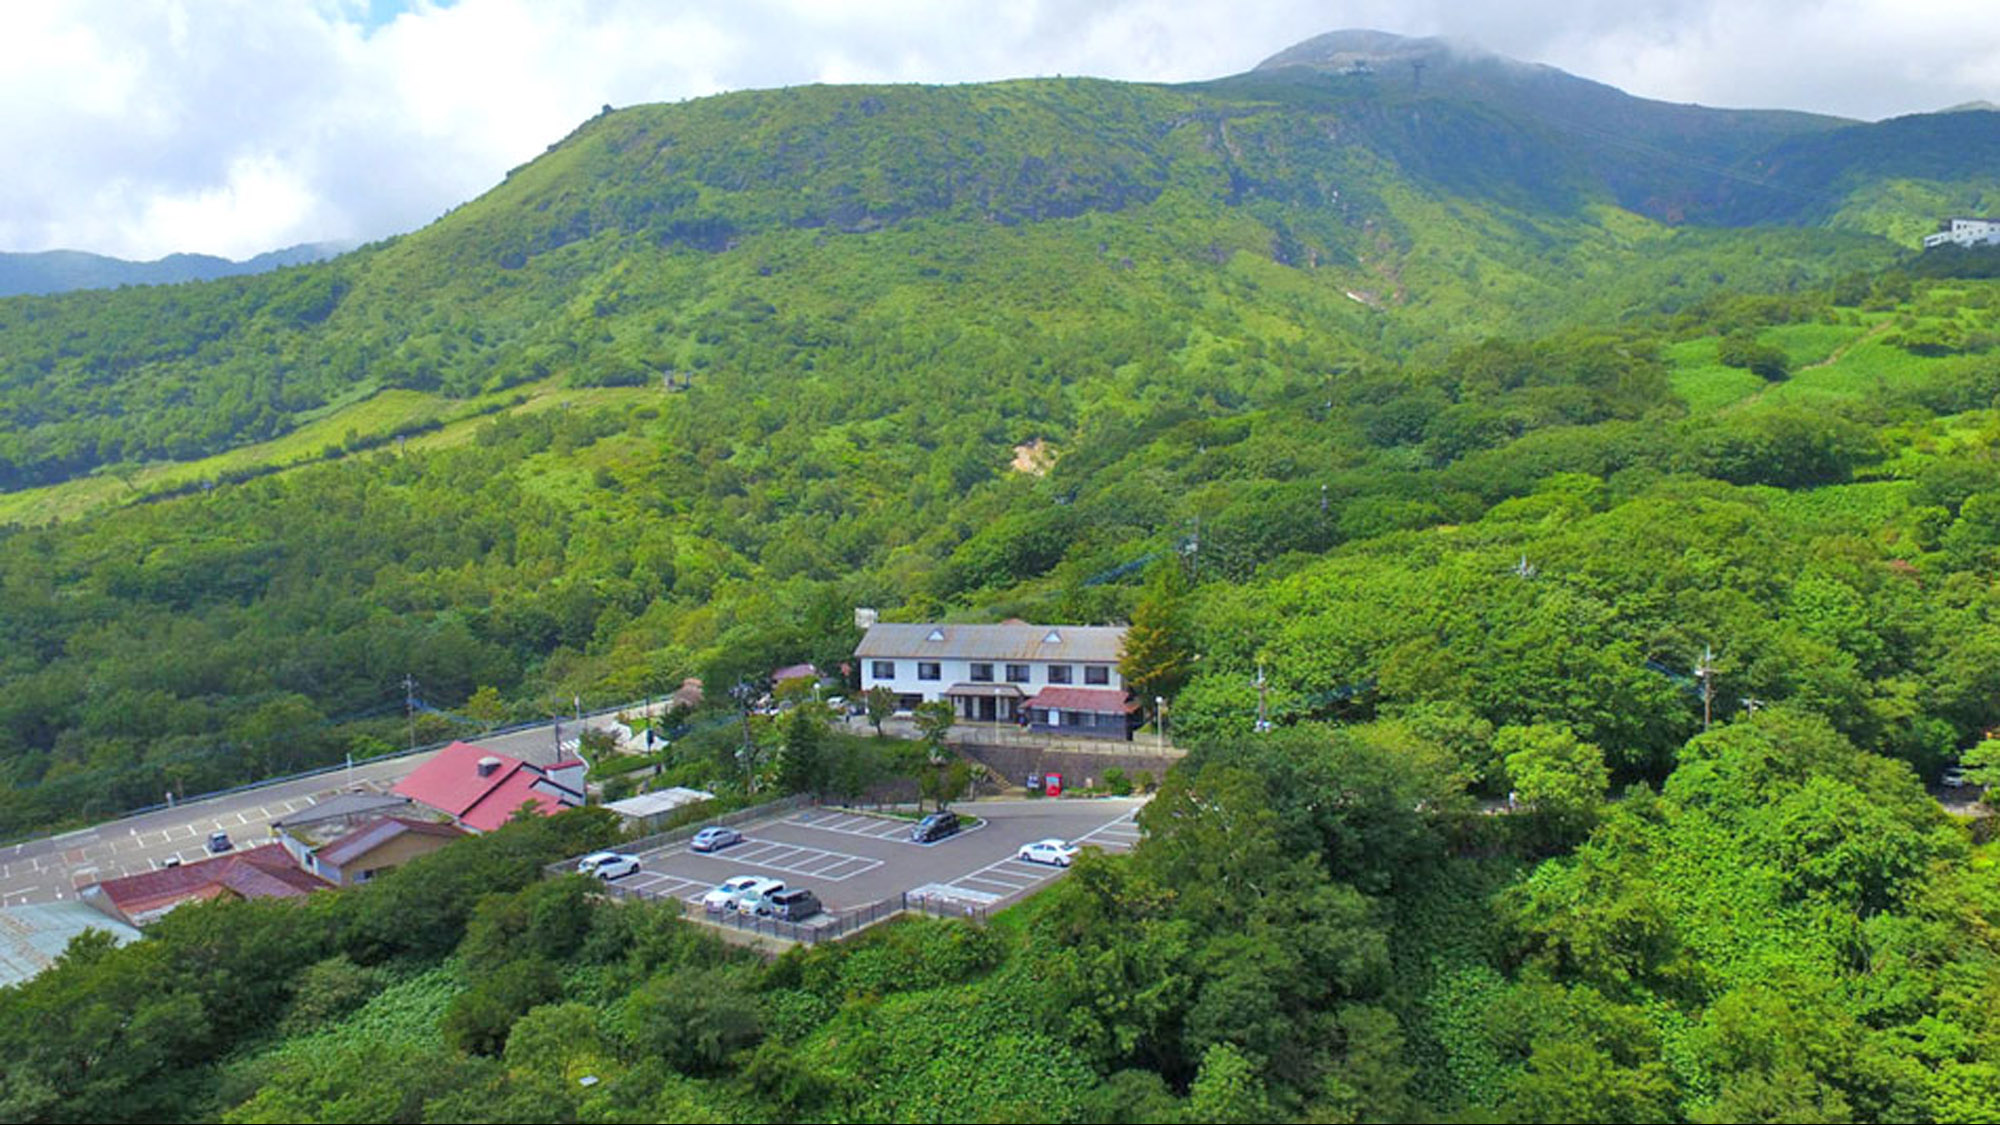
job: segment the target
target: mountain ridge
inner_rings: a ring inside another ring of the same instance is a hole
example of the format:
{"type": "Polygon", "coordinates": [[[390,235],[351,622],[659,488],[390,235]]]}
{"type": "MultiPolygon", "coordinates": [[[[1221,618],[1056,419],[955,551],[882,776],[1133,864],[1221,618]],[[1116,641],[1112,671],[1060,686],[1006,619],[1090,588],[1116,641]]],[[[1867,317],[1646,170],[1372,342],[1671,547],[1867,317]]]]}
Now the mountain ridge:
{"type": "Polygon", "coordinates": [[[126,285],[160,285],[256,274],[326,260],[357,248],[358,242],[340,240],[301,243],[238,260],[197,253],[174,253],[146,262],[72,249],[25,252],[0,252],[0,297],[46,295],[82,289],[115,288],[126,285]]]}

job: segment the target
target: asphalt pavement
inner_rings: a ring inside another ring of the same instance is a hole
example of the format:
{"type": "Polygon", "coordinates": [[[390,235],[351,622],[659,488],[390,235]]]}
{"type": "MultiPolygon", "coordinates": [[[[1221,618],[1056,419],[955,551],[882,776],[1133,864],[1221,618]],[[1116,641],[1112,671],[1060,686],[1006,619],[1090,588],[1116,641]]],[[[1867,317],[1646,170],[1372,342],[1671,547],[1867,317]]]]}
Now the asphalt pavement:
{"type": "MultiPolygon", "coordinates": [[[[73,898],[81,889],[100,881],[160,868],[171,857],[186,863],[206,857],[205,843],[211,832],[226,831],[237,850],[271,841],[270,823],[342,793],[356,791],[385,792],[435,754],[433,749],[296,779],[276,782],[228,794],[183,802],[56,836],[36,838],[0,848],[0,907],[73,898]]],[[[573,749],[583,724],[572,718],[472,740],[500,753],[544,764],[554,759],[557,727],[565,747],[573,749]]],[[[617,715],[623,708],[588,714],[587,720],[617,715]]]]}
{"type": "Polygon", "coordinates": [[[1062,873],[1063,869],[1017,859],[1022,845],[1053,837],[1108,851],[1128,851],[1140,837],[1134,818],[1143,801],[1136,799],[1033,799],[971,802],[953,806],[963,817],[980,819],[978,825],[934,843],[920,844],[909,840],[911,820],[835,808],[805,808],[740,826],[744,841],[715,853],[693,853],[685,842],[640,853],[642,871],[616,880],[621,888],[678,898],[698,906],[703,895],[720,881],[739,875],[761,875],[813,890],[828,910],[838,913],[907,893],[954,904],[996,909],[1028,895],[1062,873]]]}

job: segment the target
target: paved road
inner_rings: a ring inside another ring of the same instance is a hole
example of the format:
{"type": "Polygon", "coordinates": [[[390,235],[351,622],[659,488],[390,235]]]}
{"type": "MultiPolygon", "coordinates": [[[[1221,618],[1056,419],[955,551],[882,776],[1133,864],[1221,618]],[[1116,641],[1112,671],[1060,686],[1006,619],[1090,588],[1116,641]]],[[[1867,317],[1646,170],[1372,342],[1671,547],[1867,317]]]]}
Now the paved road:
{"type": "Polygon", "coordinates": [[[910,892],[958,904],[997,908],[1031,893],[1063,871],[1013,858],[1024,844],[1054,836],[1110,851],[1128,851],[1140,837],[1133,820],[1143,800],[1041,800],[963,802],[954,808],[984,820],[978,827],[928,845],[909,841],[910,821],[827,808],[806,808],[743,826],[744,842],[714,854],[691,853],[685,843],[641,853],[642,871],[618,880],[620,886],[697,903],[716,883],[740,874],[764,875],[812,889],[830,911],[839,912],[910,892]]]}
{"type": "MultiPolygon", "coordinates": [[[[383,793],[434,755],[434,751],[398,757],[160,809],[59,836],[34,839],[0,849],[0,906],[73,898],[80,889],[103,880],[156,869],[171,856],[188,862],[206,856],[205,841],[212,831],[226,831],[237,848],[268,842],[271,822],[353,788],[383,793]]],[[[515,732],[477,739],[481,746],[529,761],[545,763],[554,759],[556,722],[515,732]]],[[[563,745],[573,749],[581,725],[572,719],[560,723],[563,745]]],[[[616,715],[616,709],[586,716],[586,720],[616,715]]]]}

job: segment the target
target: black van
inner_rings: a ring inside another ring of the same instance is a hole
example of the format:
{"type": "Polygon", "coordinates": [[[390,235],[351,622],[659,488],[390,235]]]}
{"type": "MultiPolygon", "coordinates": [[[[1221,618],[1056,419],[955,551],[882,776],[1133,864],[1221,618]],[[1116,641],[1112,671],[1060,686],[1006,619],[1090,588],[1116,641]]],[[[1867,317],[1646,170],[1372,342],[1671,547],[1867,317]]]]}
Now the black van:
{"type": "Polygon", "coordinates": [[[823,906],[811,890],[803,888],[792,888],[777,892],[767,897],[758,908],[759,913],[782,921],[797,923],[823,912],[823,906]]]}
{"type": "Polygon", "coordinates": [[[960,820],[954,812],[947,810],[931,814],[923,818],[911,831],[910,839],[915,842],[926,843],[943,839],[958,832],[961,827],[960,820]]]}

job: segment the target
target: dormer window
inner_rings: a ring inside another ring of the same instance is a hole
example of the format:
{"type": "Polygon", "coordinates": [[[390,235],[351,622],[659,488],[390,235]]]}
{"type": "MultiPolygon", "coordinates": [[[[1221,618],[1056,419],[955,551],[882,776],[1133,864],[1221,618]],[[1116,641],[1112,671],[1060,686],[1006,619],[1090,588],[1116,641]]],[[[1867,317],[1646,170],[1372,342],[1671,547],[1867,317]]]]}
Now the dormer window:
{"type": "Polygon", "coordinates": [[[926,639],[930,642],[942,642],[946,639],[941,628],[933,628],[928,635],[926,639]]]}
{"type": "Polygon", "coordinates": [[[1059,630],[1051,629],[1045,636],[1042,643],[1047,644],[1062,644],[1062,639],[1059,630]]]}

